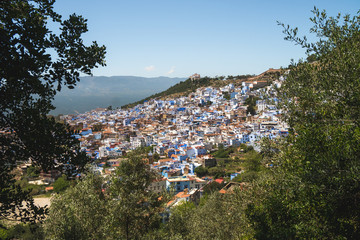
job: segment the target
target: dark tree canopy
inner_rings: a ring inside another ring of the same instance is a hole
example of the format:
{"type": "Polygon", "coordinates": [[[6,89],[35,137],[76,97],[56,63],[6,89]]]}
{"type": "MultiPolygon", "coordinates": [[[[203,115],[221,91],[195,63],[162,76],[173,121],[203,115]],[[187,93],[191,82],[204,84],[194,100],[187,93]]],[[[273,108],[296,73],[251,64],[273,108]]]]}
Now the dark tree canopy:
{"type": "MultiPolygon", "coordinates": [[[[56,123],[54,119],[46,116],[53,108],[52,101],[56,93],[61,90],[62,86],[73,88],[79,80],[80,73],[91,74],[91,69],[100,65],[105,66],[105,46],[100,46],[95,42],[89,46],[84,45],[81,35],[87,31],[86,19],[75,14],[65,20],[53,10],[54,0],[10,0],[8,1],[0,1],[0,122],[0,184],[1,188],[0,205],[1,218],[21,219],[25,221],[32,220],[33,212],[27,212],[20,208],[21,202],[25,200],[31,205],[32,203],[27,194],[14,184],[13,176],[9,173],[16,165],[18,161],[24,161],[31,160],[34,165],[46,170],[57,168],[63,170],[63,164],[71,164],[81,169],[87,160],[85,154],[81,152],[77,140],[73,139],[64,125],[56,123]],[[50,21],[54,22],[60,26],[60,34],[56,34],[47,28],[50,21]]],[[[34,206],[29,206],[29,210],[38,211],[34,206]]]]}
{"type": "Polygon", "coordinates": [[[250,97],[245,100],[245,104],[247,105],[247,114],[256,115],[256,102],[258,99],[259,98],[252,96],[248,96],[250,97]]]}

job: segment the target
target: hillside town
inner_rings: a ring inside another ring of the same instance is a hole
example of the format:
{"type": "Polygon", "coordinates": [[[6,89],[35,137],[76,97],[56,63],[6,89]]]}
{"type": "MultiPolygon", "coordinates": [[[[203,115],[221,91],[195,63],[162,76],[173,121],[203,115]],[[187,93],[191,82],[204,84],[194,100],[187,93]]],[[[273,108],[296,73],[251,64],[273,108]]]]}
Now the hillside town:
{"type": "Polygon", "coordinates": [[[170,239],[174,240],[213,239],[360,239],[360,11],[357,1],[299,1],[288,4],[278,1],[130,1],[9,0],[0,2],[0,160],[0,239],[62,240],[115,239],[170,239]]]}
{"type": "MultiPolygon", "coordinates": [[[[253,146],[254,150],[259,150],[258,141],[264,137],[271,139],[279,138],[288,134],[288,129],[285,123],[280,121],[281,111],[276,106],[276,88],[280,87],[284,77],[280,75],[279,79],[267,85],[253,80],[243,82],[238,87],[231,83],[221,88],[211,87],[203,87],[185,96],[163,99],[152,99],[129,109],[98,109],[78,115],[65,115],[60,118],[78,131],[73,135],[81,142],[81,147],[94,161],[94,171],[104,174],[109,174],[119,165],[121,160],[126,158],[126,153],[140,147],[152,147],[148,155],[148,164],[160,174],[162,178],[151,185],[149,189],[157,192],[174,187],[175,193],[186,196],[194,195],[194,190],[200,190],[210,179],[197,177],[194,171],[198,166],[211,167],[216,165],[216,160],[210,153],[221,144],[225,148],[242,144],[253,146]],[[257,99],[254,114],[249,112],[245,103],[248,98],[257,99]]],[[[200,77],[197,73],[190,77],[195,81],[200,77]]],[[[232,173],[233,177],[241,173],[232,173]]]]}

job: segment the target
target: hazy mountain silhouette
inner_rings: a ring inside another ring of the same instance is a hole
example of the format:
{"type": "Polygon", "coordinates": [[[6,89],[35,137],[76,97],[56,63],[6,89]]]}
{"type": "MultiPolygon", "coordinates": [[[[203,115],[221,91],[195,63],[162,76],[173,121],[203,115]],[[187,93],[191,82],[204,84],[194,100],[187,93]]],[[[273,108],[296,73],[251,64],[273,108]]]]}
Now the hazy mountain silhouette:
{"type": "Polygon", "coordinates": [[[81,77],[80,81],[74,89],[69,89],[65,87],[56,96],[54,102],[56,109],[49,113],[54,115],[63,114],[73,114],[78,112],[81,113],[100,107],[107,107],[111,105],[115,108],[130,103],[138,101],[155,93],[160,92],[181,81],[187,80],[184,78],[180,78],[158,77],[150,78],[131,76],[121,76],[105,77],[102,76],[98,77],[81,77]]]}

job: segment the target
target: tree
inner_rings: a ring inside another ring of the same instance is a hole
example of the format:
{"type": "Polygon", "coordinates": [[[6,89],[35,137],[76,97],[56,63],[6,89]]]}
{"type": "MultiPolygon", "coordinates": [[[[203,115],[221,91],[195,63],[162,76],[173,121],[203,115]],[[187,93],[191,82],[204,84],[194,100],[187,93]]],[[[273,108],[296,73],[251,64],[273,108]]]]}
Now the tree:
{"type": "Polygon", "coordinates": [[[224,177],[225,173],[224,169],[220,167],[212,167],[208,169],[208,173],[209,175],[215,177],[213,178],[217,178],[224,177]]]}
{"type": "Polygon", "coordinates": [[[278,147],[276,142],[267,137],[265,137],[261,139],[260,144],[260,152],[262,156],[263,160],[262,161],[267,164],[272,163],[272,162],[279,151],[278,147]]]}
{"type": "Polygon", "coordinates": [[[166,230],[167,236],[162,239],[176,239],[175,235],[176,236],[181,236],[183,237],[179,239],[186,239],[185,235],[186,236],[189,235],[190,229],[189,224],[187,223],[192,215],[195,209],[195,204],[191,202],[185,202],[171,209],[171,213],[169,221],[166,226],[166,230]],[[172,237],[168,236],[171,235],[172,237]]]}
{"type": "Polygon", "coordinates": [[[92,127],[92,130],[95,132],[102,131],[103,127],[104,126],[100,123],[96,123],[98,124],[94,124],[92,127]]]}
{"type": "Polygon", "coordinates": [[[166,196],[162,196],[162,198],[157,194],[147,190],[148,187],[157,176],[155,172],[153,172],[143,159],[144,155],[135,151],[128,155],[128,160],[122,161],[114,176],[112,177],[110,186],[109,187],[109,196],[115,201],[111,201],[109,207],[111,211],[109,215],[110,220],[108,225],[109,229],[109,235],[115,238],[121,237],[127,239],[140,239],[141,237],[149,232],[159,228],[160,224],[160,212],[162,209],[162,205],[166,198],[166,196]]]}
{"type": "Polygon", "coordinates": [[[0,190],[0,219],[28,221],[34,221],[38,218],[42,219],[43,209],[35,207],[27,192],[21,190],[10,173],[15,166],[17,161],[31,160],[34,166],[39,167],[45,171],[57,168],[62,170],[64,164],[71,164],[75,166],[74,170],[81,170],[88,160],[85,154],[80,151],[79,142],[73,138],[66,127],[46,115],[55,107],[51,103],[56,93],[65,85],[69,88],[73,88],[79,80],[80,73],[91,74],[91,69],[99,65],[104,66],[105,46],[100,46],[95,42],[90,46],[84,46],[81,35],[87,31],[86,20],[82,17],[74,14],[64,21],[53,9],[54,0],[30,0],[26,1],[12,0],[0,2],[0,97],[0,128],[2,132],[0,136],[0,190]],[[60,26],[60,34],[53,33],[47,26],[51,20],[60,26]],[[26,208],[22,207],[22,201],[26,201],[26,208]]]}
{"type": "Polygon", "coordinates": [[[10,227],[7,229],[1,229],[0,231],[0,239],[13,239],[32,240],[43,240],[44,238],[43,230],[40,226],[32,224],[26,224],[20,223],[10,227]],[[2,236],[1,231],[5,231],[2,233],[6,233],[2,236]]]}
{"type": "Polygon", "coordinates": [[[310,56],[314,53],[317,61],[313,63],[301,61],[290,64],[290,71],[279,93],[282,108],[286,111],[285,120],[290,124],[290,134],[286,143],[282,146],[273,171],[273,181],[266,180],[268,184],[263,185],[268,193],[261,200],[249,206],[248,215],[253,222],[256,232],[254,237],[265,239],[293,239],[297,238],[308,239],[360,239],[360,208],[358,203],[360,199],[360,160],[360,79],[360,14],[354,17],[344,16],[328,17],[325,11],[320,11],[315,8],[313,12],[314,16],[311,20],[314,25],[310,30],[320,38],[317,42],[309,43],[306,38],[297,37],[297,28],[293,29],[282,24],[287,40],[291,40],[305,48],[310,56]]]}
{"type": "Polygon", "coordinates": [[[223,98],[227,100],[230,100],[231,98],[229,93],[227,92],[226,92],[223,94],[223,98]]]}
{"type": "Polygon", "coordinates": [[[64,175],[60,177],[54,182],[54,185],[53,183],[54,190],[57,194],[58,193],[63,191],[69,187],[70,185],[69,181],[65,178],[68,178],[64,175]]]}
{"type": "Polygon", "coordinates": [[[35,167],[31,165],[32,166],[30,166],[25,170],[27,170],[26,173],[27,177],[30,178],[34,178],[38,177],[40,173],[39,168],[35,167]]]}
{"type": "Polygon", "coordinates": [[[247,105],[247,114],[250,113],[252,115],[256,115],[256,102],[258,99],[259,98],[252,96],[248,96],[250,97],[245,100],[245,104],[247,105]]]}
{"type": "Polygon", "coordinates": [[[230,81],[234,79],[234,76],[230,75],[228,75],[226,79],[226,80],[230,80],[230,81]]]}
{"type": "Polygon", "coordinates": [[[160,159],[160,155],[156,152],[155,153],[154,152],[152,156],[154,161],[158,161],[160,159]]]}
{"type": "Polygon", "coordinates": [[[208,170],[204,167],[202,166],[198,166],[200,167],[196,167],[194,171],[197,177],[201,177],[200,178],[207,175],[208,174],[208,170]]]}
{"type": "Polygon", "coordinates": [[[316,55],[314,54],[312,54],[310,55],[305,59],[310,63],[315,62],[317,59],[316,55]]]}
{"type": "Polygon", "coordinates": [[[246,157],[246,161],[245,159],[244,165],[247,171],[253,171],[257,172],[261,170],[261,155],[260,155],[255,151],[249,151],[251,152],[247,152],[246,157]]]}
{"type": "Polygon", "coordinates": [[[88,173],[85,178],[81,180],[78,184],[73,187],[71,187],[61,194],[57,194],[52,200],[49,215],[44,224],[44,228],[47,239],[103,239],[107,236],[105,228],[106,228],[106,217],[108,213],[107,203],[108,199],[104,197],[102,191],[103,179],[101,176],[88,173]]]}
{"type": "Polygon", "coordinates": [[[248,201],[239,195],[215,193],[208,197],[208,198],[204,205],[199,205],[195,208],[191,203],[183,204],[176,208],[172,209],[169,222],[166,229],[168,236],[163,239],[252,239],[248,221],[247,221],[244,209],[248,201]]]}
{"type": "Polygon", "coordinates": [[[225,184],[223,183],[219,183],[215,181],[213,181],[209,183],[204,186],[203,189],[204,194],[209,194],[209,195],[215,192],[217,192],[223,188],[225,184]]]}

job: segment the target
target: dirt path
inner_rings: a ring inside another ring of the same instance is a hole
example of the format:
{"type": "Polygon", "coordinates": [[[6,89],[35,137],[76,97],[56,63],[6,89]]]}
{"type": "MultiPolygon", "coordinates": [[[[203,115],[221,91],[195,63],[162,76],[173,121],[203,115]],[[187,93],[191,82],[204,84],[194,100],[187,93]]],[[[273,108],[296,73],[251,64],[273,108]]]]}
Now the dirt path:
{"type": "Polygon", "coordinates": [[[50,200],[50,198],[34,198],[34,202],[36,206],[37,205],[40,207],[44,207],[46,205],[49,207],[51,203],[50,200]]]}

